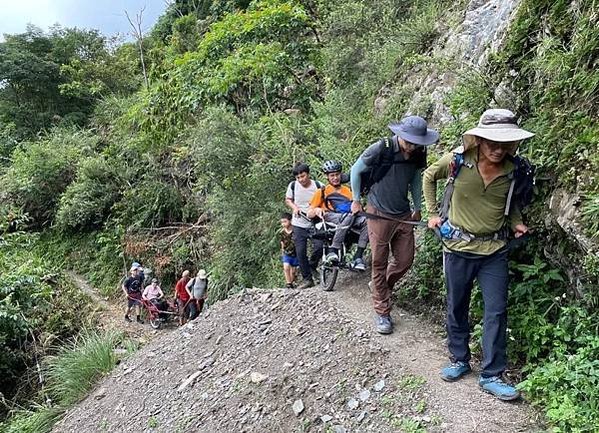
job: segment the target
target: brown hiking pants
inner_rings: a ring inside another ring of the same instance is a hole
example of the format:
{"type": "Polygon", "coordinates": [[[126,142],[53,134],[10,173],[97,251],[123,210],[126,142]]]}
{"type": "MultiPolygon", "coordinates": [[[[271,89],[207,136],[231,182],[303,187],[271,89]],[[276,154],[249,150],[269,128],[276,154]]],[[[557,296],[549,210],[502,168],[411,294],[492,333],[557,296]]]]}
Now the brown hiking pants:
{"type": "MultiPolygon", "coordinates": [[[[375,312],[380,315],[390,315],[392,304],[391,298],[394,285],[408,270],[413,263],[414,255],[414,232],[413,226],[390,220],[369,218],[367,222],[368,226],[368,233],[372,254],[372,295],[375,312]],[[390,249],[394,259],[389,262],[389,255],[390,249]]],[[[388,216],[370,205],[368,209],[371,214],[386,216],[396,219],[410,219],[410,213],[399,216],[388,216]]]]}

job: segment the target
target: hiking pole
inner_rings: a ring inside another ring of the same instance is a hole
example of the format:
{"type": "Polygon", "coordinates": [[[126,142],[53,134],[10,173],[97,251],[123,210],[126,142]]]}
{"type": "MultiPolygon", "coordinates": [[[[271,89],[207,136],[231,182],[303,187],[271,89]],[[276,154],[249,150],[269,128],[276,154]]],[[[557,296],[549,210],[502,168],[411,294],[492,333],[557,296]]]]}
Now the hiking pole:
{"type": "Polygon", "coordinates": [[[364,211],[360,211],[355,215],[360,215],[365,217],[368,219],[382,219],[396,222],[411,225],[418,227],[427,227],[428,223],[425,221],[420,221],[408,220],[398,219],[386,216],[374,214],[364,211]]]}

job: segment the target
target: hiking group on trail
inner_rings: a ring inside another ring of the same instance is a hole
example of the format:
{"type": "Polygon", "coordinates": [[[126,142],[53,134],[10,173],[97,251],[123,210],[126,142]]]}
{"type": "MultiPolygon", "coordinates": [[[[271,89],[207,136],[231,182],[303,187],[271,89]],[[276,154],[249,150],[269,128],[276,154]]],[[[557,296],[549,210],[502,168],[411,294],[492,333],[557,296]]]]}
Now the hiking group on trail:
{"type": "MultiPolygon", "coordinates": [[[[319,271],[323,289],[323,275],[332,265],[363,273],[367,267],[363,255],[369,243],[372,255],[370,288],[377,332],[389,335],[395,329],[391,315],[393,287],[409,270],[415,258],[415,227],[422,226],[434,230],[443,245],[443,269],[447,291],[447,339],[450,361],[441,371],[441,378],[451,383],[471,371],[469,308],[474,279],[479,283],[484,303],[480,387],[502,400],[515,400],[519,395],[517,389],[503,380],[502,376],[507,367],[506,343],[508,282],[508,240],[526,237],[528,230],[522,219],[521,211],[532,199],[534,167],[516,154],[519,143],[535,135],[518,126],[515,115],[506,109],[490,109],[483,113],[477,126],[463,133],[463,144],[427,167],[427,148],[439,141],[439,134],[420,116],[408,116],[389,126],[394,135],[376,141],[364,150],[351,167],[349,176],[343,173],[342,162],[326,160],[321,169],[327,180],[326,186],[311,178],[310,166],[300,162],[291,170],[295,179],[289,183],[285,195],[285,203],[292,211],[281,214],[280,245],[286,288],[293,288],[298,266],[302,277],[298,290],[314,286],[314,274],[319,271]],[[345,264],[344,253],[352,238],[357,245],[351,263],[345,264]],[[446,183],[440,207],[437,202],[437,183],[440,179],[446,183]],[[421,221],[422,195],[424,190],[428,222],[421,221]],[[326,237],[318,235],[318,226],[325,227],[326,237]],[[366,211],[362,204],[362,197],[366,198],[366,211]]],[[[152,302],[163,315],[169,306],[156,278],[144,290],[144,269],[135,261],[121,287],[127,298],[126,320],[131,322],[130,313],[135,310],[137,321],[141,323],[140,308],[146,302],[152,302]]],[[[201,268],[193,279],[185,269],[174,289],[180,325],[197,317],[202,310],[208,291],[207,272],[201,268]]]]}
{"type": "Polygon", "coordinates": [[[321,168],[328,181],[326,186],[311,178],[309,165],[298,163],[292,172],[295,179],[287,187],[285,203],[293,212],[283,216],[281,246],[287,287],[293,287],[294,270],[298,265],[303,279],[298,290],[314,286],[313,275],[322,259],[323,264],[335,263],[350,229],[358,234],[357,248],[350,269],[361,271],[365,269],[363,253],[369,242],[372,258],[370,287],[375,315],[376,330],[382,334],[392,334],[394,326],[391,316],[393,288],[412,266],[415,253],[414,227],[421,226],[434,230],[443,245],[443,269],[447,290],[447,341],[451,362],[441,370],[441,379],[452,382],[471,372],[469,343],[470,339],[469,306],[474,279],[480,285],[484,304],[482,344],[483,354],[479,384],[482,389],[502,400],[513,400],[519,397],[518,389],[503,380],[502,376],[507,367],[506,349],[508,276],[508,240],[525,236],[529,230],[522,220],[521,210],[532,198],[534,168],[516,153],[519,143],[535,135],[519,127],[514,114],[507,109],[490,109],[482,113],[478,126],[463,133],[463,145],[445,155],[427,168],[427,147],[439,142],[439,132],[429,128],[426,121],[418,116],[409,116],[389,126],[394,135],[374,142],[360,155],[351,168],[349,179],[342,172],[342,164],[334,160],[327,160],[321,168]],[[323,258],[323,240],[311,235],[317,220],[336,226],[332,242],[323,258]],[[442,202],[438,207],[436,192],[438,180],[443,180],[446,186],[442,202]],[[421,222],[422,190],[424,190],[428,222],[421,222]],[[366,212],[362,206],[362,196],[366,196],[366,212]],[[309,240],[312,244],[312,255],[308,258],[309,240]],[[351,188],[342,184],[350,181],[351,188]]]}
{"type": "MultiPolygon", "coordinates": [[[[161,320],[167,320],[170,306],[156,278],[151,278],[151,283],[142,290],[145,281],[144,268],[137,262],[133,262],[130,269],[130,276],[123,281],[121,288],[125,295],[127,302],[125,314],[125,321],[132,322],[130,315],[131,311],[135,310],[137,323],[143,324],[140,314],[145,301],[150,303],[156,307],[160,313],[159,316],[161,320]]],[[[179,319],[179,326],[185,324],[187,320],[194,320],[202,312],[208,292],[208,278],[206,270],[200,269],[194,278],[190,278],[190,270],[184,270],[181,277],[177,282],[174,289],[174,304],[175,312],[179,319]]]]}

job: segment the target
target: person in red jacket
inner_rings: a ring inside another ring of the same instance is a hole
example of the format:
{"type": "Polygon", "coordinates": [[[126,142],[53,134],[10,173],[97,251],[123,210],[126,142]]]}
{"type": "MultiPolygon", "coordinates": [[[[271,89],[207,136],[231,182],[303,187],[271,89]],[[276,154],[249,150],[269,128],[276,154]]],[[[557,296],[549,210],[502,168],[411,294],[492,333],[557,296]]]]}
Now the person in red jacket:
{"type": "Polygon", "coordinates": [[[190,279],[189,276],[191,271],[185,270],[182,275],[182,278],[177,281],[175,288],[175,299],[177,303],[179,310],[179,324],[180,326],[184,324],[189,316],[189,312],[190,306],[192,303],[188,301],[191,299],[191,295],[190,291],[186,287],[186,286],[190,279]]]}

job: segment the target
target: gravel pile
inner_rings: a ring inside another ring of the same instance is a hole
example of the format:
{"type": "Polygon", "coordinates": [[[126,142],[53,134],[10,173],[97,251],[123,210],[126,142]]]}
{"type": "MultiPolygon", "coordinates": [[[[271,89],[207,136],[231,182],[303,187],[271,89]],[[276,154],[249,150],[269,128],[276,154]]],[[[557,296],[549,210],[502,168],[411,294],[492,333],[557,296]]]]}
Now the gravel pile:
{"type": "Polygon", "coordinates": [[[432,432],[444,430],[442,420],[429,409],[425,380],[392,363],[388,351],[373,334],[372,326],[366,329],[317,288],[305,291],[252,289],[215,305],[205,314],[181,328],[165,329],[145,347],[126,360],[55,427],[54,432],[369,432],[414,431],[422,426],[432,432]]]}

